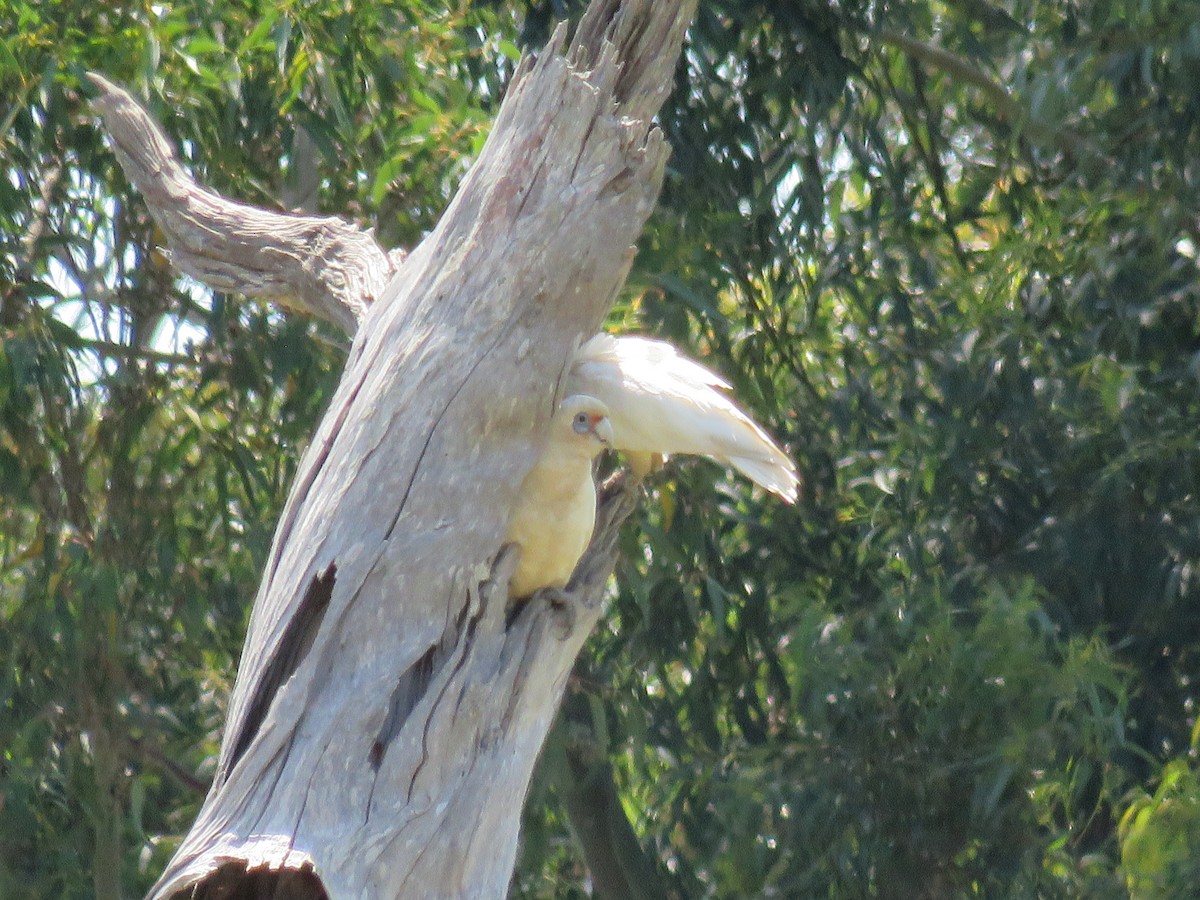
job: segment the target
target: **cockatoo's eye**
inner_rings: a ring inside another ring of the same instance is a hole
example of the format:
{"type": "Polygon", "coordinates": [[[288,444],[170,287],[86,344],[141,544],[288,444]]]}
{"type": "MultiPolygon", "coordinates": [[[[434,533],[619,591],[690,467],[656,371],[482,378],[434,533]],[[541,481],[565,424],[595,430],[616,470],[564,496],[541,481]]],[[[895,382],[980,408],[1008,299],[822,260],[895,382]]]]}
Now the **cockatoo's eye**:
{"type": "Polygon", "coordinates": [[[591,429],[591,423],[588,414],[584,412],[580,412],[575,415],[573,422],[573,430],[580,435],[588,433],[591,429]]]}

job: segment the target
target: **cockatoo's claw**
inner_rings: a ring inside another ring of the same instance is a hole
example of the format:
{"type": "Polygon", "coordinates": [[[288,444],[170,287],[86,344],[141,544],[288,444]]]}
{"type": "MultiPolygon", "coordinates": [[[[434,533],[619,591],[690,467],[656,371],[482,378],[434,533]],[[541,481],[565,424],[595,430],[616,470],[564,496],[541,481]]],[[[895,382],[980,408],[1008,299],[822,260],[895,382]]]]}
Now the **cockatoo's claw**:
{"type": "Polygon", "coordinates": [[[544,608],[547,612],[548,625],[554,635],[560,640],[566,640],[574,632],[576,617],[576,599],[568,592],[561,588],[550,587],[540,589],[528,598],[517,600],[511,600],[506,610],[505,630],[511,629],[519,617],[539,614],[544,608]]]}
{"type": "Polygon", "coordinates": [[[563,590],[558,588],[544,588],[536,593],[532,599],[537,603],[545,603],[548,607],[550,615],[550,625],[557,637],[561,640],[565,640],[570,637],[574,630],[576,614],[574,601],[572,597],[563,590]]]}

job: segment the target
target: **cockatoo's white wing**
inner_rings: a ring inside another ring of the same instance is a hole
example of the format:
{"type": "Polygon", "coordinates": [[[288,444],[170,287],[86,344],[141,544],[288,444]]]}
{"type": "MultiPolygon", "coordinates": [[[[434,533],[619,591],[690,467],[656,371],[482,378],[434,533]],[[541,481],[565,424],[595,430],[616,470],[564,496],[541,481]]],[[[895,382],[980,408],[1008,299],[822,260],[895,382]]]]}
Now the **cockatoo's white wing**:
{"type": "Polygon", "coordinates": [[[522,483],[517,506],[510,522],[507,541],[520,545],[520,557],[510,584],[510,597],[524,598],[543,588],[560,588],[565,586],[590,540],[595,523],[596,495],[591,465],[597,454],[611,442],[612,432],[604,404],[592,397],[571,396],[564,400],[551,421],[546,442],[537,461],[522,483]]]}
{"type": "Polygon", "coordinates": [[[794,503],[799,483],[795,465],[782,449],[723,393],[731,386],[712,371],[678,354],[669,343],[638,337],[615,337],[601,333],[583,344],[574,358],[568,383],[569,392],[594,396],[608,406],[615,448],[633,454],[694,454],[708,456],[736,468],[759,485],[794,503]]]}

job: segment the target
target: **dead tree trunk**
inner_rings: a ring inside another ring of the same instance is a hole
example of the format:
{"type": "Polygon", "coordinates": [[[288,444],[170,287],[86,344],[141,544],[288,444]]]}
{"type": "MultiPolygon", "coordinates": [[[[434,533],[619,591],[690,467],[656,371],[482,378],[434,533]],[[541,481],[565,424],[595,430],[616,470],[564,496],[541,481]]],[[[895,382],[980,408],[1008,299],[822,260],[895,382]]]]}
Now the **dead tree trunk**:
{"type": "Polygon", "coordinates": [[[330,320],[356,336],[341,384],[305,455],[278,527],[255,605],[231,703],[216,780],[195,823],[151,897],[501,897],[512,874],[523,797],[574,658],[599,615],[601,591],[612,568],[616,527],[632,507],[628,493],[616,490],[602,503],[596,538],[571,584],[567,607],[533,603],[506,624],[507,579],[515,559],[501,547],[518,486],[534,458],[574,348],[597,330],[631,264],[633,243],[657,197],[668,148],[651,122],[666,93],[695,0],[595,0],[569,45],[561,27],[541,54],[520,64],[486,147],[433,233],[403,261],[342,220],[268,212],[225,200],[199,186],[181,169],[157,127],[126,93],[97,77],[98,107],[122,163],[169,237],[175,263],[215,287],[264,296],[330,320]]]}

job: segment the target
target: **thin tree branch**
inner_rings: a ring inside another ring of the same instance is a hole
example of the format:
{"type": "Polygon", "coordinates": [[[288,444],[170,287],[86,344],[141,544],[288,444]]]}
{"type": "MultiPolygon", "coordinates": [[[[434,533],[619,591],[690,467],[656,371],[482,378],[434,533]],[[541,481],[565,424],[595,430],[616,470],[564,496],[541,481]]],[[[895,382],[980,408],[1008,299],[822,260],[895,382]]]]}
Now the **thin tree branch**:
{"type": "Polygon", "coordinates": [[[174,365],[194,365],[199,362],[195,357],[187,354],[170,353],[101,339],[81,339],[80,344],[83,349],[92,350],[105,357],[127,360],[138,359],[159,364],[174,365]]]}
{"type": "Polygon", "coordinates": [[[1040,143],[1053,145],[1060,151],[1077,155],[1095,156],[1099,152],[1077,134],[1034,119],[1027,108],[1001,84],[995,81],[969,61],[945,49],[889,29],[879,29],[875,35],[884,43],[895,47],[911,57],[931,67],[942,71],[957,81],[977,88],[991,104],[998,118],[1040,143]]]}
{"type": "Polygon", "coordinates": [[[182,766],[166,756],[160,748],[143,739],[129,738],[125,742],[126,749],[144,763],[151,765],[169,775],[187,789],[202,797],[209,789],[209,782],[194,775],[182,766]]]}

